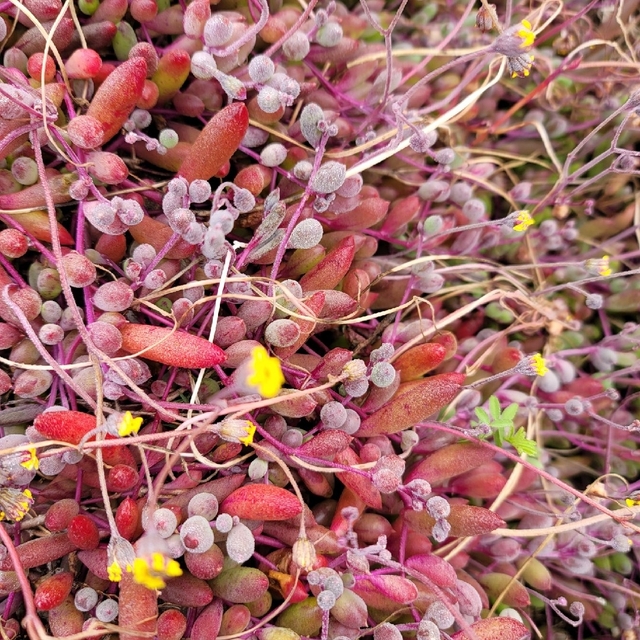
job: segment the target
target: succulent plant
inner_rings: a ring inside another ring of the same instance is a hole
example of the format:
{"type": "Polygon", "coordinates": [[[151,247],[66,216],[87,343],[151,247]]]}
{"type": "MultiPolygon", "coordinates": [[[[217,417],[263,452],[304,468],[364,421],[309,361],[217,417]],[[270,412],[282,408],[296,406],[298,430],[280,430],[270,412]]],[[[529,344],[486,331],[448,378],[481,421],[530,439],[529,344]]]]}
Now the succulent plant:
{"type": "Polygon", "coordinates": [[[3,637],[63,637],[86,633],[166,640],[246,637],[261,640],[464,639],[523,640],[534,635],[630,639],[635,631],[638,588],[633,544],[638,542],[638,357],[640,353],[636,179],[640,95],[633,83],[633,4],[567,2],[551,10],[545,3],[330,2],[79,0],[72,11],[59,0],[29,0],[0,7],[0,286],[0,593],[3,637]]]}

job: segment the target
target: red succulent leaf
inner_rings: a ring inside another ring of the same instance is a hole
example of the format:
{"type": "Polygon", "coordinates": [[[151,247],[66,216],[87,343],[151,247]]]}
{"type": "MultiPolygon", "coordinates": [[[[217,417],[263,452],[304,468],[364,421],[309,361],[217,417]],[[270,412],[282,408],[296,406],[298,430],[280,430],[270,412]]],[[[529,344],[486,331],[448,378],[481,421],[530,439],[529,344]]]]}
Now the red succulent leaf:
{"type": "Polygon", "coordinates": [[[302,506],[297,498],[292,492],[274,485],[258,484],[249,484],[235,490],[220,504],[220,512],[251,520],[261,520],[272,521],[287,520],[302,513],[302,506]]]}
{"type": "MultiPolygon", "coordinates": [[[[53,561],[65,556],[77,548],[75,544],[70,541],[66,533],[59,533],[30,540],[17,546],[16,551],[23,569],[27,570],[53,561]]],[[[13,562],[9,555],[0,564],[0,571],[14,571],[13,562]]]]}
{"type": "Polygon", "coordinates": [[[122,635],[129,640],[141,640],[146,639],[156,633],[156,620],[158,616],[158,597],[156,591],[134,582],[132,573],[123,573],[119,589],[119,603],[118,624],[122,635]]]}
{"type": "Polygon", "coordinates": [[[128,540],[132,540],[140,524],[140,512],[136,502],[132,498],[128,497],[121,502],[116,511],[115,516],[116,526],[121,536],[128,540]]]}
{"type": "Polygon", "coordinates": [[[70,542],[74,543],[78,549],[88,550],[97,548],[99,544],[99,532],[96,524],[86,515],[81,514],[74,517],[69,523],[67,533],[70,542]]]}
{"type": "Polygon", "coordinates": [[[358,580],[351,589],[363,599],[368,606],[382,611],[391,612],[398,610],[404,605],[410,604],[415,601],[418,596],[418,591],[415,585],[404,577],[392,575],[369,575],[358,580]]]}
{"type": "Polygon", "coordinates": [[[335,248],[331,249],[321,261],[300,279],[300,285],[304,291],[321,290],[334,289],[344,277],[349,270],[354,258],[356,249],[353,237],[349,236],[338,243],[335,248]]]}
{"type": "Polygon", "coordinates": [[[450,444],[436,451],[410,469],[405,479],[407,483],[415,479],[425,480],[434,486],[441,484],[450,478],[463,474],[493,459],[494,453],[490,448],[480,444],[469,442],[450,444]]]}
{"type": "Polygon", "coordinates": [[[430,343],[415,346],[402,354],[392,363],[401,376],[401,382],[405,382],[422,377],[426,373],[438,367],[445,359],[446,351],[444,347],[438,344],[430,343]]]}
{"type": "Polygon", "coordinates": [[[147,72],[147,63],[143,58],[135,57],[120,64],[104,81],[97,90],[86,113],[87,116],[92,117],[101,123],[103,129],[102,144],[110,140],[121,128],[135,107],[142,93],[147,72]]]}
{"type": "Polygon", "coordinates": [[[224,164],[229,160],[240,144],[248,128],[249,118],[246,106],[239,101],[224,108],[212,117],[193,144],[180,169],[179,174],[189,182],[198,179],[208,180],[213,177],[224,164]]]}
{"type": "MultiPolygon", "coordinates": [[[[358,473],[345,471],[336,474],[337,478],[346,486],[363,500],[365,504],[375,509],[382,509],[382,500],[380,492],[367,477],[358,473]]],[[[346,448],[336,455],[335,460],[340,464],[347,466],[351,466],[362,463],[357,454],[351,448],[346,448]]]]}
{"type": "MultiPolygon", "coordinates": [[[[51,229],[49,216],[46,211],[37,210],[34,211],[12,215],[12,219],[19,224],[34,238],[41,241],[50,243],[52,240],[51,229]]],[[[56,224],[60,244],[69,246],[73,245],[75,241],[73,237],[58,221],[56,224]]]]}
{"type": "Polygon", "coordinates": [[[446,588],[454,588],[458,579],[455,570],[447,561],[433,554],[420,554],[409,557],[405,562],[406,566],[411,569],[418,571],[439,587],[446,588]]]}
{"type": "Polygon", "coordinates": [[[193,625],[190,636],[191,640],[209,640],[217,637],[222,622],[223,610],[222,600],[216,598],[214,601],[201,611],[193,625]]]}
{"type": "Polygon", "coordinates": [[[460,390],[465,378],[464,374],[454,373],[444,373],[423,380],[408,382],[400,385],[399,389],[389,402],[363,421],[356,435],[360,437],[369,437],[377,435],[397,433],[422,421],[444,408],[456,397],[460,390]]]}
{"type": "Polygon", "coordinates": [[[36,608],[40,611],[48,611],[62,604],[70,592],[73,584],[74,578],[73,574],[65,571],[47,577],[37,586],[34,596],[34,601],[36,608]]]}
{"type": "Polygon", "coordinates": [[[451,636],[452,640],[530,640],[531,636],[531,632],[520,622],[511,618],[505,617],[495,617],[478,621],[470,626],[473,636],[463,630],[459,631],[451,636]]]}
{"type": "MultiPolygon", "coordinates": [[[[487,534],[496,529],[505,525],[504,521],[493,512],[481,507],[453,504],[447,520],[451,526],[450,537],[463,537],[487,534]]],[[[410,510],[404,510],[404,518],[408,525],[418,532],[430,536],[436,521],[427,511],[418,512],[410,510]]]]}
{"type": "Polygon", "coordinates": [[[202,607],[210,604],[213,598],[213,593],[207,582],[188,573],[183,573],[181,576],[175,577],[168,580],[160,595],[160,599],[169,603],[185,607],[202,607]]]}
{"type": "Polygon", "coordinates": [[[119,327],[123,338],[122,349],[128,353],[136,353],[144,351],[140,357],[172,366],[187,368],[207,368],[221,364],[226,358],[224,353],[220,348],[203,338],[181,331],[174,331],[170,328],[130,323],[119,327]]]}

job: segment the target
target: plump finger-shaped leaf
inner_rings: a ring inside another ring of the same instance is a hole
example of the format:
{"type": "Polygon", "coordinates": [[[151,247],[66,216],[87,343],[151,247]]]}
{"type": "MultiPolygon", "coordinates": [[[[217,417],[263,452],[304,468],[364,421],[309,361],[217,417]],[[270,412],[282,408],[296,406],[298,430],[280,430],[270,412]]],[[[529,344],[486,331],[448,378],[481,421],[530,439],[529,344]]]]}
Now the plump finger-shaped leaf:
{"type": "MultiPolygon", "coordinates": [[[[30,540],[15,547],[23,569],[27,570],[53,561],[65,556],[78,548],[69,539],[66,533],[60,533],[30,540]]],[[[14,571],[13,562],[10,556],[7,556],[0,565],[0,571],[14,571]]]]}
{"type": "Polygon", "coordinates": [[[191,58],[188,52],[183,49],[175,48],[167,51],[159,60],[157,69],[151,79],[158,87],[159,91],[158,100],[159,105],[166,103],[176,95],[186,80],[190,72],[191,58]]]}
{"type": "Polygon", "coordinates": [[[134,582],[132,573],[124,572],[120,581],[119,598],[119,610],[118,623],[121,628],[120,632],[122,637],[128,640],[140,640],[147,639],[155,633],[158,614],[158,599],[156,591],[134,582]]]}
{"type": "Polygon", "coordinates": [[[244,604],[255,601],[268,591],[269,585],[268,577],[261,571],[257,569],[242,566],[238,566],[222,572],[215,579],[210,582],[214,595],[234,604],[244,604]]]}
{"type": "MultiPolygon", "coordinates": [[[[46,211],[40,210],[30,212],[12,215],[12,219],[19,224],[32,236],[36,239],[45,242],[51,242],[52,238],[49,217],[46,211]]],[[[70,246],[74,244],[75,240],[67,230],[59,223],[57,223],[58,237],[62,245],[70,246]]]]}
{"type": "Polygon", "coordinates": [[[142,57],[134,57],[122,63],[105,79],[96,92],[87,111],[86,115],[94,118],[102,124],[103,131],[102,144],[111,139],[121,128],[135,107],[142,94],[147,73],[147,63],[142,57]]]}
{"type": "Polygon", "coordinates": [[[535,589],[545,591],[551,588],[553,584],[553,579],[549,570],[538,558],[528,557],[517,561],[516,565],[520,570],[523,566],[522,577],[525,582],[535,589]]]}
{"type": "Polygon", "coordinates": [[[405,562],[407,567],[421,573],[438,586],[444,588],[451,588],[455,586],[458,579],[454,568],[445,560],[433,554],[419,554],[409,557],[405,562]]]}
{"type": "Polygon", "coordinates": [[[345,589],[340,597],[338,597],[334,606],[331,610],[331,615],[339,622],[345,626],[354,629],[358,629],[367,625],[368,608],[364,600],[358,595],[350,589],[345,589]]]}
{"type": "Polygon", "coordinates": [[[355,242],[353,238],[349,236],[340,242],[334,249],[330,250],[324,258],[301,278],[300,283],[303,291],[307,291],[329,289],[334,289],[339,283],[348,271],[354,258],[355,252],[355,242]]]}
{"type": "Polygon", "coordinates": [[[217,598],[201,611],[192,628],[190,636],[192,640],[215,640],[219,633],[221,625],[223,613],[223,608],[222,601],[217,598]]]}
{"type": "Polygon", "coordinates": [[[99,578],[105,580],[109,579],[107,568],[107,552],[106,548],[98,548],[98,549],[79,551],[77,555],[79,560],[89,569],[89,571],[99,578]]]}
{"type": "Polygon", "coordinates": [[[452,640],[494,640],[530,640],[531,634],[529,630],[520,622],[511,618],[505,617],[495,617],[481,620],[469,626],[473,632],[473,636],[462,630],[456,633],[451,636],[452,640]]]}
{"type": "Polygon", "coordinates": [[[321,458],[327,460],[333,460],[335,455],[347,448],[352,440],[352,437],[340,430],[326,430],[316,434],[315,436],[300,446],[296,452],[297,457],[303,457],[321,458]]]}
{"type": "Polygon", "coordinates": [[[392,363],[401,376],[401,382],[405,382],[419,378],[428,372],[439,366],[444,360],[446,352],[445,348],[439,344],[431,343],[417,345],[402,354],[392,363]]]}
{"type": "Polygon", "coordinates": [[[465,473],[493,459],[494,453],[490,448],[476,443],[466,442],[450,444],[436,451],[410,469],[405,479],[407,483],[415,479],[425,480],[434,486],[441,484],[448,479],[465,473]]]}
{"type": "MultiPolygon", "coordinates": [[[[11,210],[46,206],[46,199],[43,185],[40,180],[39,182],[14,193],[0,195],[0,209],[4,209],[11,210]]],[[[77,180],[77,173],[67,173],[69,174],[50,175],[45,178],[52,196],[54,204],[63,204],[72,200],[69,194],[69,186],[77,180]]]]}
{"type": "MultiPolygon", "coordinates": [[[[300,335],[297,341],[292,345],[288,347],[274,347],[274,353],[281,359],[286,359],[298,350],[304,344],[316,325],[315,320],[306,320],[295,317],[291,319],[300,327],[300,335]]],[[[322,291],[316,291],[308,299],[302,300],[308,311],[309,317],[317,317],[324,306],[325,298],[325,293],[322,291]]]]}
{"type": "MultiPolygon", "coordinates": [[[[355,493],[369,506],[375,509],[382,509],[382,500],[380,492],[367,477],[355,472],[346,471],[335,474],[341,482],[355,493]]],[[[347,448],[337,454],[335,458],[336,462],[349,467],[361,463],[360,458],[351,448],[347,448]]]]}
{"type": "Polygon", "coordinates": [[[332,230],[359,231],[373,226],[382,220],[387,213],[389,206],[389,202],[378,197],[373,197],[365,199],[352,210],[338,215],[335,219],[331,220],[329,224],[332,230]]]}
{"type": "Polygon", "coordinates": [[[213,599],[213,593],[207,582],[194,576],[189,573],[183,573],[182,575],[168,580],[160,595],[160,599],[166,602],[184,607],[202,607],[211,603],[213,599]]]}
{"type": "Polygon", "coordinates": [[[244,103],[236,102],[224,108],[212,117],[193,144],[180,169],[179,174],[190,182],[196,179],[209,180],[231,157],[238,147],[247,130],[249,122],[249,117],[247,109],[244,103]]]}
{"type": "MultiPolygon", "coordinates": [[[[316,409],[317,403],[311,395],[299,396],[279,402],[273,406],[273,411],[282,416],[292,418],[300,418],[308,416],[316,409]]],[[[293,390],[284,390],[280,392],[280,398],[284,398],[295,393],[293,390]]]]}
{"type": "Polygon", "coordinates": [[[163,155],[154,150],[148,150],[145,142],[138,142],[134,144],[135,151],[137,156],[157,167],[161,168],[174,173],[180,169],[192,146],[190,142],[180,140],[175,146],[168,150],[163,155]]]}
{"type": "Polygon", "coordinates": [[[504,605],[516,607],[527,607],[530,603],[529,595],[525,587],[518,581],[512,581],[512,576],[504,573],[494,572],[482,575],[478,578],[480,583],[485,587],[485,590],[490,599],[494,600],[500,596],[504,605]]]}
{"type": "Polygon", "coordinates": [[[418,591],[415,585],[404,577],[392,575],[370,575],[358,580],[351,590],[361,597],[368,606],[386,612],[393,612],[415,601],[418,596],[418,591]]]}
{"type": "Polygon", "coordinates": [[[184,520],[188,517],[188,513],[187,509],[189,501],[196,495],[203,493],[212,493],[220,503],[235,490],[241,486],[246,478],[246,474],[238,473],[218,478],[201,484],[196,488],[184,491],[164,502],[162,506],[168,508],[180,508],[184,520]]]}
{"type": "MultiPolygon", "coordinates": [[[[37,431],[48,439],[57,440],[74,444],[78,444],[84,436],[96,427],[96,420],[95,416],[76,411],[50,411],[38,415],[34,421],[34,426],[37,431]]],[[[130,452],[126,446],[121,445],[114,447],[104,447],[103,452],[104,461],[109,465],[122,464],[135,467],[136,465],[130,452]]],[[[107,435],[107,439],[113,439],[112,435],[107,435]]]]}
{"type": "Polygon", "coordinates": [[[49,576],[39,583],[34,595],[34,604],[39,611],[48,611],[62,604],[71,591],[74,579],[74,575],[70,572],[64,571],[49,576]]]}
{"type": "Polygon", "coordinates": [[[287,628],[300,635],[311,638],[318,636],[322,625],[322,610],[318,607],[317,602],[315,597],[309,597],[304,600],[289,606],[277,619],[277,625],[287,628]]]}
{"type": "Polygon", "coordinates": [[[211,367],[223,363],[226,357],[224,353],[220,348],[203,338],[181,331],[174,331],[169,328],[129,323],[120,327],[123,340],[122,349],[128,353],[137,353],[144,350],[140,357],[172,366],[187,368],[202,368],[211,367]]]}
{"type": "Polygon", "coordinates": [[[458,394],[465,377],[462,373],[444,373],[423,380],[408,382],[400,385],[399,389],[389,402],[363,421],[356,435],[360,437],[369,437],[379,435],[396,433],[415,425],[448,405],[458,394]]]}
{"type": "MultiPolygon", "coordinates": [[[[129,227],[129,231],[136,241],[140,243],[146,243],[152,245],[157,252],[161,251],[172,238],[174,234],[173,230],[167,225],[148,216],[145,216],[139,224],[129,227]]],[[[178,260],[190,257],[196,251],[196,246],[188,243],[184,239],[179,239],[166,254],[166,259],[176,259],[178,260]]]]}
{"type": "MultiPolygon", "coordinates": [[[[447,519],[451,526],[450,537],[463,537],[487,534],[496,529],[505,525],[504,521],[493,512],[481,507],[466,505],[451,505],[451,511],[447,519]]],[[[421,534],[430,535],[436,520],[426,511],[418,512],[411,510],[404,510],[404,519],[410,527],[421,534]]]]}
{"type": "Polygon", "coordinates": [[[237,489],[224,500],[220,506],[220,512],[251,520],[263,520],[270,521],[287,520],[302,513],[302,506],[296,496],[291,492],[274,485],[258,484],[251,484],[237,489]]]}
{"type": "Polygon", "coordinates": [[[345,488],[340,495],[334,517],[331,523],[331,530],[338,536],[343,536],[349,530],[350,522],[342,514],[343,509],[350,507],[354,507],[357,511],[358,515],[362,515],[365,510],[367,505],[362,498],[348,487],[345,488]]]}
{"type": "Polygon", "coordinates": [[[49,626],[52,634],[56,637],[62,637],[71,636],[80,633],[82,630],[84,619],[83,614],[75,606],[73,598],[69,595],[60,605],[50,611],[48,617],[49,626]]]}

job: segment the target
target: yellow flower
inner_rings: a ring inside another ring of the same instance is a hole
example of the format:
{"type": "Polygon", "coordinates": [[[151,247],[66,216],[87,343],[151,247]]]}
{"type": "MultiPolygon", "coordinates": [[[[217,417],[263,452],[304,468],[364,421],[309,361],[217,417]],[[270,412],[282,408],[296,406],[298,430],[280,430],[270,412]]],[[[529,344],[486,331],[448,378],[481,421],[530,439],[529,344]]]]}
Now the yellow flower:
{"type": "Polygon", "coordinates": [[[534,43],[535,39],[535,33],[533,32],[531,23],[527,20],[522,20],[521,27],[517,30],[516,34],[522,38],[522,43],[520,46],[523,48],[527,48],[531,47],[534,43]]]}
{"type": "Polygon", "coordinates": [[[273,398],[278,394],[285,381],[281,368],[280,362],[278,358],[269,356],[267,351],[263,346],[258,346],[253,349],[251,353],[251,359],[249,365],[249,374],[246,379],[248,384],[256,389],[264,398],[273,398]]]}
{"type": "Polygon", "coordinates": [[[144,420],[140,417],[133,418],[133,417],[130,411],[127,411],[122,418],[118,426],[118,434],[123,437],[133,434],[137,434],[144,420]]]}
{"type": "Polygon", "coordinates": [[[20,463],[22,467],[26,468],[28,470],[32,470],[37,471],[39,467],[39,461],[36,454],[36,450],[33,446],[25,452],[28,456],[27,459],[20,463]]]}
{"type": "Polygon", "coordinates": [[[164,578],[176,577],[182,575],[182,570],[177,561],[166,557],[162,554],[158,552],[154,552],[150,558],[144,557],[139,557],[134,560],[132,571],[134,581],[150,589],[155,590],[163,589],[166,585],[164,578]]]}
{"type": "Polygon", "coordinates": [[[32,493],[27,489],[21,490],[3,486],[0,490],[0,521],[5,519],[12,520],[17,522],[23,519],[33,504],[33,500],[32,493]]]}
{"type": "Polygon", "coordinates": [[[530,362],[533,368],[538,376],[543,376],[550,371],[546,366],[546,363],[543,357],[539,354],[536,354],[530,357],[530,362]]]}
{"type": "Polygon", "coordinates": [[[516,223],[513,228],[514,230],[519,231],[525,231],[528,227],[533,225],[534,221],[528,211],[524,210],[517,212],[517,216],[515,217],[516,223]]]}
{"type": "Polygon", "coordinates": [[[590,274],[605,277],[610,276],[613,272],[610,265],[610,259],[607,254],[600,259],[589,259],[584,262],[584,266],[590,274]]]}
{"type": "Polygon", "coordinates": [[[109,580],[113,582],[120,582],[124,570],[130,573],[133,569],[133,564],[135,560],[135,552],[132,545],[120,535],[112,535],[107,548],[107,569],[109,580]]]}
{"type": "Polygon", "coordinates": [[[631,507],[640,505],[640,500],[635,500],[631,498],[626,498],[625,503],[627,507],[631,507]]]}
{"type": "Polygon", "coordinates": [[[605,255],[602,259],[598,269],[598,274],[604,277],[612,275],[612,270],[610,267],[610,261],[609,256],[605,255]]]}
{"type": "Polygon", "coordinates": [[[222,439],[226,441],[244,444],[246,446],[250,445],[253,441],[256,430],[256,425],[247,420],[226,419],[217,426],[216,432],[222,439]]]}
{"type": "Polygon", "coordinates": [[[117,582],[121,581],[122,577],[122,569],[115,560],[112,564],[107,567],[107,571],[109,580],[113,582],[117,582]]]}

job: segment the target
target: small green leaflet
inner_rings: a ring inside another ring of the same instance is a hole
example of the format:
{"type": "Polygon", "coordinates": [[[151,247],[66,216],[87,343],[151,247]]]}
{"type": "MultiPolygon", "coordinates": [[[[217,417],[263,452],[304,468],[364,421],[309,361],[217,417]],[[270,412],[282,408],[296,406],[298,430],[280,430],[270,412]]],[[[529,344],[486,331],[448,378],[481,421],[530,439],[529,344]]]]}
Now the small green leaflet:
{"type": "Polygon", "coordinates": [[[519,407],[516,403],[512,403],[501,411],[500,402],[494,395],[489,398],[489,413],[482,407],[475,407],[474,412],[478,420],[470,423],[475,427],[484,424],[489,426],[493,431],[494,437],[494,441],[497,446],[502,447],[504,442],[507,442],[515,448],[519,455],[525,454],[531,457],[537,457],[537,446],[535,442],[527,438],[525,429],[521,427],[516,431],[514,425],[514,421],[519,407]]]}

